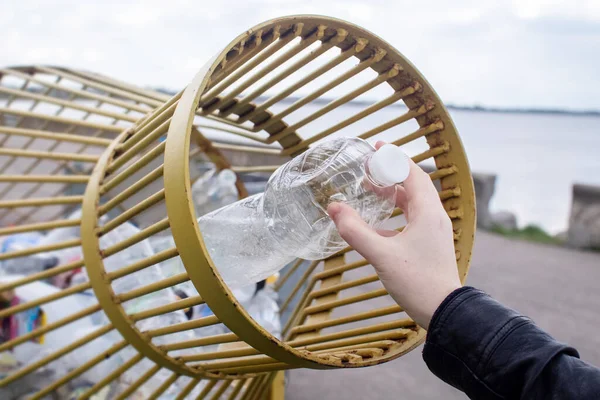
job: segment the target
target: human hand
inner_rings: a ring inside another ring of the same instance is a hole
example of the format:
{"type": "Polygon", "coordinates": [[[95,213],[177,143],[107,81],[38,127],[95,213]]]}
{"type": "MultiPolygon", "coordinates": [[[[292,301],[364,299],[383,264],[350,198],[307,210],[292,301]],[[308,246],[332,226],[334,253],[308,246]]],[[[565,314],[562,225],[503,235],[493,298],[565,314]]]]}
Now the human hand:
{"type": "MultiPolygon", "coordinates": [[[[328,212],[343,239],[372,264],[386,289],[395,300],[417,324],[427,329],[434,312],[445,298],[454,290],[461,287],[455,256],[452,224],[440,200],[439,195],[429,176],[410,159],[410,173],[403,186],[397,185],[396,198],[396,205],[402,209],[408,222],[402,232],[386,230],[375,230],[362,220],[358,213],[348,205],[341,203],[331,203],[328,208],[328,212]]],[[[384,142],[378,142],[376,148],[382,146],[384,142]]]]}

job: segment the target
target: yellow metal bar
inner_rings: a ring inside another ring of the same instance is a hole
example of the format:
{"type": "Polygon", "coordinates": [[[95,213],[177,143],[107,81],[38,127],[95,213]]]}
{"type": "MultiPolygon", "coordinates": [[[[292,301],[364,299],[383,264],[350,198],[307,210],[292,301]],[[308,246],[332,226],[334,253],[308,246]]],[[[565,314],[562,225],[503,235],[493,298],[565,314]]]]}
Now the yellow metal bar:
{"type": "Polygon", "coordinates": [[[104,258],[106,258],[147,238],[170,227],[168,218],[166,218],[153,224],[122,241],[103,250],[103,254],[104,258]]]}
{"type": "Polygon", "coordinates": [[[227,400],[234,400],[242,389],[246,381],[245,379],[239,379],[241,380],[237,380],[236,383],[235,387],[228,397],[227,396],[227,400]]]}
{"type": "Polygon", "coordinates": [[[5,114],[21,116],[22,117],[39,119],[70,125],[78,126],[95,129],[103,130],[103,131],[119,133],[125,129],[119,126],[96,123],[82,120],[72,119],[64,117],[60,117],[52,115],[42,114],[35,112],[0,107],[0,114],[5,114]]]}
{"type": "MultiPolygon", "coordinates": [[[[154,329],[147,332],[150,337],[155,337],[187,330],[194,329],[217,324],[221,321],[216,316],[212,315],[204,317],[159,328],[154,329]]],[[[192,347],[196,346],[196,340],[200,339],[194,339],[194,340],[163,345],[163,349],[166,351],[172,350],[192,347]]]]}
{"type": "MultiPolygon", "coordinates": [[[[272,148],[261,146],[246,146],[230,144],[227,143],[213,142],[213,146],[218,149],[225,150],[238,151],[246,153],[255,153],[276,155],[280,155],[280,150],[272,148]]],[[[216,129],[214,127],[208,126],[204,127],[216,129]]],[[[197,126],[202,127],[202,124],[197,126]]]]}
{"type": "Polygon", "coordinates": [[[103,225],[99,229],[99,233],[102,235],[107,233],[111,231],[120,225],[130,220],[134,217],[153,206],[159,203],[164,200],[164,189],[162,189],[157,192],[141,201],[134,206],[125,211],[103,225]]]}
{"type": "Polygon", "coordinates": [[[253,395],[253,400],[261,400],[266,398],[265,393],[266,391],[270,389],[272,381],[275,376],[275,372],[274,374],[273,372],[269,374],[268,373],[267,378],[265,378],[262,385],[258,388],[257,392],[253,395]]]}
{"type": "Polygon", "coordinates": [[[236,49],[237,54],[232,57],[223,59],[218,66],[221,68],[212,75],[211,80],[207,85],[208,90],[222,82],[226,78],[231,79],[232,72],[238,69],[238,71],[242,68],[244,64],[257,54],[263,50],[273,42],[279,38],[280,34],[280,26],[278,25],[265,33],[261,29],[252,34],[255,40],[249,41],[250,37],[248,36],[244,38],[237,44],[236,49]]]}
{"type": "Polygon", "coordinates": [[[168,126],[170,119],[178,103],[171,98],[169,107],[162,107],[160,113],[154,111],[153,114],[146,119],[139,125],[133,128],[134,132],[126,141],[118,146],[117,151],[121,153],[121,154],[131,149],[135,145],[137,144],[149,134],[162,126],[166,125],[168,126]]]}
{"type": "Polygon", "coordinates": [[[441,179],[454,174],[458,172],[458,168],[454,165],[449,167],[439,169],[433,172],[429,173],[431,179],[434,180],[441,179]]]}
{"type": "Polygon", "coordinates": [[[370,319],[401,312],[403,311],[401,307],[397,305],[391,306],[354,314],[351,315],[314,323],[295,326],[290,333],[291,335],[323,329],[334,326],[370,319]]]}
{"type": "MultiPolygon", "coordinates": [[[[238,357],[250,356],[260,354],[259,351],[245,344],[243,347],[227,350],[220,350],[208,352],[209,351],[200,353],[194,355],[193,361],[209,361],[217,359],[231,358],[238,357]]],[[[198,364],[203,366],[207,364],[205,364],[198,364]]]]}
{"type": "Polygon", "coordinates": [[[242,396],[239,400],[249,400],[249,396],[254,392],[255,392],[257,386],[259,386],[263,378],[263,376],[257,376],[251,380],[242,396]]]}
{"type": "MultiPolygon", "coordinates": [[[[337,29],[337,33],[324,42],[316,49],[301,58],[256,89],[247,95],[236,105],[236,110],[246,105],[269,89],[277,84],[287,77],[310,63],[347,37],[347,32],[343,29],[337,29]]],[[[324,34],[325,26],[322,25],[318,27],[317,37],[318,36],[320,40],[324,34]]]]}
{"type": "Polygon", "coordinates": [[[127,346],[127,342],[121,341],[102,353],[68,373],[55,382],[34,395],[30,400],[41,400],[48,394],[95,366],[127,346]]]}
{"type": "MultiPolygon", "coordinates": [[[[294,146],[297,150],[334,133],[358,121],[367,117],[385,107],[396,102],[402,98],[408,95],[411,90],[414,94],[414,87],[410,87],[406,89],[397,91],[386,98],[368,107],[331,127],[320,132],[301,142],[302,146],[298,145],[294,146]]],[[[272,140],[274,136],[279,136],[279,133],[270,137],[269,140],[272,140]]]]}
{"type": "Polygon", "coordinates": [[[106,187],[102,190],[110,190],[106,188],[111,188],[122,182],[136,173],[146,166],[152,161],[158,158],[164,151],[165,143],[167,142],[162,142],[134,162],[126,168],[113,177],[107,182],[102,186],[106,187]]]}
{"type": "Polygon", "coordinates": [[[43,252],[53,251],[73,247],[78,246],[82,243],[80,239],[74,239],[65,241],[46,245],[29,247],[22,250],[13,251],[4,253],[0,253],[0,261],[15,258],[22,257],[43,252]]]}
{"type": "MultiPolygon", "coordinates": [[[[379,356],[383,355],[383,350],[398,343],[393,340],[386,340],[370,341],[362,343],[364,336],[358,338],[361,339],[361,343],[358,343],[340,347],[330,347],[328,342],[328,346],[326,349],[314,351],[313,354],[320,354],[336,352],[341,351],[358,350],[360,351],[355,352],[358,354],[362,352],[361,350],[369,350],[378,353],[378,357],[379,356]]],[[[389,334],[389,331],[385,332],[385,333],[389,334]]],[[[353,338],[349,340],[355,340],[355,338],[353,338]]],[[[349,339],[341,339],[343,340],[347,340],[349,339]]]]}
{"type": "Polygon", "coordinates": [[[276,372],[273,381],[271,385],[271,389],[269,397],[269,400],[284,400],[285,396],[285,374],[282,370],[278,372],[276,372]]]}
{"type": "MultiPolygon", "coordinates": [[[[303,38],[301,41],[273,60],[267,65],[247,79],[233,90],[226,94],[223,98],[209,106],[208,110],[217,108],[221,105],[227,108],[229,107],[228,103],[238,95],[271,72],[286,62],[300,52],[323,37],[325,26],[320,26],[311,34],[307,37],[303,38]]],[[[231,113],[226,111],[221,113],[221,116],[226,116],[231,113]]],[[[301,31],[302,27],[299,28],[294,34],[301,31]]]]}
{"type": "Polygon", "coordinates": [[[354,280],[343,282],[333,285],[326,287],[310,292],[309,299],[315,299],[329,294],[336,293],[340,291],[370,283],[379,281],[379,278],[377,274],[374,274],[366,276],[354,280]]]}
{"type": "Polygon", "coordinates": [[[214,361],[199,365],[207,371],[216,371],[228,368],[256,365],[271,364],[278,361],[268,356],[262,355],[257,355],[255,356],[249,356],[240,358],[228,359],[224,361],[214,361]]]}
{"type": "Polygon", "coordinates": [[[398,125],[425,114],[429,111],[428,107],[423,105],[416,109],[412,109],[403,114],[398,117],[393,119],[370,130],[358,136],[359,138],[366,139],[376,135],[398,125]]]}
{"type": "Polygon", "coordinates": [[[0,228],[0,236],[5,235],[26,232],[36,231],[40,231],[64,227],[68,227],[75,226],[79,225],[80,220],[74,219],[68,219],[66,220],[60,220],[47,222],[43,222],[10,227],[0,228]]]}
{"type": "MultiPolygon", "coordinates": [[[[316,298],[309,296],[307,297],[303,296],[302,302],[302,306],[309,305],[314,298],[314,308],[320,307],[324,304],[328,304],[337,301],[338,296],[338,292],[334,290],[335,291],[330,291],[321,296],[316,298]]],[[[329,320],[333,308],[322,308],[309,315],[304,310],[302,314],[306,320],[306,323],[314,323],[329,320]]],[[[320,286],[322,293],[340,284],[342,280],[343,273],[339,273],[322,280],[320,286]]],[[[345,255],[341,254],[324,260],[324,271],[329,271],[344,265],[345,255]]],[[[317,331],[303,333],[296,338],[297,340],[303,338],[316,336],[320,333],[317,331]]],[[[312,291],[313,285],[311,281],[310,286],[312,291]]]]}
{"type": "Polygon", "coordinates": [[[415,156],[411,158],[415,163],[419,163],[427,159],[441,155],[447,153],[450,149],[448,142],[444,142],[442,145],[434,147],[415,156]]]}
{"type": "MultiPolygon", "coordinates": [[[[30,80],[32,82],[38,83],[50,89],[57,89],[57,91],[67,92],[71,94],[70,98],[74,99],[81,98],[86,98],[97,101],[102,104],[103,103],[109,104],[124,108],[128,111],[137,111],[143,113],[147,112],[149,108],[142,107],[134,102],[128,102],[116,99],[116,98],[104,95],[93,93],[89,91],[74,88],[58,84],[58,82],[54,83],[39,79],[37,79],[32,75],[24,74],[12,69],[1,69],[0,73],[3,73],[21,77],[21,78],[30,80]]],[[[81,88],[88,88],[84,84],[81,88]]],[[[50,91],[44,91],[45,95],[50,91]]]]}
{"type": "MultiPolygon", "coordinates": [[[[240,339],[233,333],[225,333],[223,334],[215,335],[192,340],[184,342],[170,344],[162,346],[161,347],[166,351],[176,350],[194,347],[198,347],[217,344],[237,342],[240,339]]],[[[177,358],[183,361],[195,361],[194,355],[189,356],[182,356],[177,358]]],[[[211,318],[209,317],[205,317],[200,319],[211,318]]],[[[202,325],[198,327],[204,326],[208,326],[206,325],[202,325]]],[[[152,336],[154,337],[157,335],[153,334],[152,336]]]]}
{"type": "Polygon", "coordinates": [[[211,380],[209,380],[209,381],[196,398],[196,400],[204,399],[207,395],[213,388],[217,383],[218,381],[213,379],[211,380]]]}
{"type": "Polygon", "coordinates": [[[29,301],[10,307],[0,310],[0,318],[3,318],[25,310],[63,298],[76,293],[79,293],[88,289],[91,288],[91,284],[89,282],[85,282],[54,293],[49,295],[44,296],[34,300],[29,301]]]}
{"type": "Polygon", "coordinates": [[[233,374],[260,373],[292,369],[300,368],[299,367],[281,362],[279,363],[275,363],[262,366],[254,366],[240,367],[226,368],[218,372],[233,374]]]}
{"type": "Polygon", "coordinates": [[[199,384],[201,380],[199,379],[191,379],[189,383],[186,386],[178,395],[175,399],[176,400],[185,400],[185,399],[194,388],[199,384]]]}
{"type": "Polygon", "coordinates": [[[130,385],[121,393],[117,396],[115,400],[126,400],[140,387],[156,374],[161,368],[158,364],[156,364],[147,371],[134,382],[130,385]]]}
{"type": "Polygon", "coordinates": [[[15,149],[13,148],[0,148],[0,156],[8,156],[30,158],[48,159],[59,160],[73,161],[90,162],[95,162],[98,160],[98,156],[84,154],[68,153],[59,153],[39,151],[15,149]]]}
{"type": "Polygon", "coordinates": [[[39,360],[32,363],[0,380],[0,387],[3,387],[19,379],[28,374],[41,368],[51,362],[78,348],[103,335],[113,329],[112,325],[109,324],[97,329],[93,332],[73,342],[69,345],[62,348],[46,356],[39,360]]]}
{"type": "Polygon", "coordinates": [[[387,322],[384,322],[363,327],[356,328],[343,331],[326,334],[312,336],[301,339],[296,339],[288,342],[289,346],[299,347],[342,339],[390,330],[401,328],[414,325],[414,321],[407,319],[399,320],[387,322]]]}
{"type": "Polygon", "coordinates": [[[313,279],[316,281],[325,279],[331,276],[335,275],[368,265],[370,264],[366,259],[357,261],[333,268],[329,270],[320,272],[314,275],[313,279]]]}
{"type": "Polygon", "coordinates": [[[87,183],[89,177],[86,175],[64,175],[60,176],[54,175],[0,175],[0,182],[8,182],[27,183],[31,182],[54,183],[87,183]]]}
{"type": "Polygon", "coordinates": [[[176,248],[171,248],[160,252],[141,260],[124,267],[117,269],[119,270],[112,271],[106,274],[107,279],[111,281],[141,270],[156,264],[177,256],[178,252],[176,248]]]}
{"type": "MultiPolygon", "coordinates": [[[[130,318],[134,321],[138,321],[155,316],[164,314],[175,311],[192,307],[196,305],[203,304],[204,302],[200,296],[193,296],[185,299],[179,300],[166,305],[143,311],[134,314],[130,314],[130,318]]],[[[152,333],[149,334],[152,336],[152,333]]]]}
{"type": "Polygon", "coordinates": [[[222,380],[221,386],[219,388],[211,397],[211,400],[216,400],[220,399],[220,398],[231,384],[232,384],[233,380],[222,380]]]}
{"type": "Polygon", "coordinates": [[[416,139],[441,130],[444,128],[444,124],[441,122],[435,122],[421,128],[416,131],[397,140],[391,143],[397,146],[401,146],[410,142],[416,139]]]}
{"type": "MultiPolygon", "coordinates": [[[[114,172],[135,156],[141,153],[142,150],[167,133],[171,120],[169,119],[163,123],[149,134],[142,138],[141,140],[126,151],[117,156],[117,157],[114,161],[110,163],[106,171],[109,174],[114,172]]],[[[154,149],[143,156],[142,158],[149,157],[148,154],[157,154],[157,148],[162,148],[161,145],[164,146],[165,142],[156,145],[154,149]]],[[[153,157],[149,159],[156,158],[153,157]]]]}
{"type": "Polygon", "coordinates": [[[88,399],[93,395],[106,386],[118,378],[127,371],[140,361],[141,361],[143,357],[139,352],[136,355],[120,366],[114,370],[101,380],[97,382],[90,388],[81,395],[77,400],[84,400],[88,399]]]}
{"type": "MultiPolygon", "coordinates": [[[[294,34],[278,40],[263,51],[262,51],[254,58],[233,72],[227,75],[227,79],[216,85],[202,95],[199,101],[200,106],[204,106],[210,100],[217,96],[247,73],[251,71],[274,54],[281,49],[288,43],[300,35],[303,23],[299,30],[295,29],[294,34]]],[[[277,32],[274,36],[274,41],[279,37],[277,32]]]]}
{"type": "Polygon", "coordinates": [[[279,290],[296,271],[305,260],[301,259],[297,259],[297,261],[287,270],[285,274],[276,281],[274,285],[274,289],[275,291],[279,291],[279,290]]]}
{"type": "Polygon", "coordinates": [[[255,126],[255,130],[262,130],[267,128],[277,122],[281,120],[288,115],[316,99],[325,93],[345,82],[354,76],[378,62],[385,57],[386,52],[381,49],[370,57],[360,62],[355,66],[313,92],[298,100],[290,106],[264,122],[255,126]]]}
{"type": "Polygon", "coordinates": [[[149,111],[147,107],[142,107],[133,102],[127,102],[119,100],[113,97],[98,94],[83,90],[72,88],[65,85],[61,85],[36,78],[32,75],[27,75],[13,69],[8,68],[4,69],[0,69],[0,73],[7,74],[27,79],[32,82],[38,83],[48,88],[58,89],[58,91],[69,92],[73,94],[77,97],[81,97],[99,101],[103,103],[111,104],[117,106],[131,110],[145,113],[149,111]]]}
{"type": "Polygon", "coordinates": [[[84,78],[82,76],[69,73],[59,69],[42,66],[35,66],[40,71],[59,76],[74,81],[81,83],[88,87],[97,89],[103,92],[109,93],[117,96],[127,98],[136,101],[154,106],[158,106],[162,104],[162,102],[149,97],[136,95],[130,91],[127,91],[92,80],[84,78]]]}
{"type": "MultiPolygon", "coordinates": [[[[414,321],[407,319],[403,319],[384,326],[378,325],[375,329],[368,327],[349,330],[342,332],[342,336],[329,336],[327,335],[307,337],[306,339],[296,340],[287,343],[294,347],[298,347],[310,351],[314,351],[326,349],[330,349],[334,347],[352,345],[379,340],[383,340],[391,337],[398,338],[389,332],[377,332],[378,329],[390,326],[404,328],[415,326],[414,321]],[[375,334],[364,334],[365,331],[369,332],[374,329],[375,334]],[[313,344],[308,344],[307,340],[311,340],[313,344]],[[352,336],[364,335],[357,338],[352,336]],[[319,338],[323,338],[323,344],[319,338]],[[351,335],[351,338],[346,338],[351,335]]],[[[257,350],[248,346],[229,350],[201,353],[194,356],[193,361],[208,361],[218,359],[241,357],[252,356],[260,354],[257,350]]],[[[311,327],[310,331],[327,327],[326,321],[314,324],[314,329],[311,327]]],[[[260,355],[262,362],[272,362],[272,358],[262,355],[260,355]]],[[[213,368],[210,364],[199,364],[204,367],[213,368]]],[[[402,330],[402,337],[406,336],[404,330],[402,330]]],[[[374,318],[381,315],[375,315],[368,318],[374,318]]],[[[363,316],[360,320],[367,319],[363,316]]],[[[349,321],[343,323],[354,322],[356,321],[349,321]]],[[[255,360],[254,363],[259,363],[255,360]]]]}
{"type": "MultiPolygon", "coordinates": [[[[100,216],[105,214],[116,206],[132,196],[133,195],[149,184],[162,176],[164,167],[161,165],[145,176],[123,190],[118,194],[104,204],[99,207],[100,216]]],[[[102,193],[105,194],[109,191],[114,188],[114,186],[121,182],[112,181],[112,179],[110,184],[107,184],[102,187],[102,193]]]]}
{"type": "Polygon", "coordinates": [[[77,204],[82,202],[82,196],[58,196],[60,197],[40,198],[23,199],[15,200],[10,200],[0,201],[0,208],[16,208],[20,207],[43,206],[51,205],[72,204],[77,204]]]}
{"type": "Polygon", "coordinates": [[[313,261],[308,267],[301,278],[298,281],[296,285],[288,297],[281,306],[280,311],[281,312],[285,311],[293,298],[295,297],[297,293],[317,266],[319,265],[320,261],[313,261]]]}
{"type": "Polygon", "coordinates": [[[117,296],[117,298],[120,302],[124,302],[151,293],[174,286],[180,284],[189,280],[187,273],[184,272],[162,280],[138,288],[124,293],[117,296]]]}
{"type": "Polygon", "coordinates": [[[47,325],[41,326],[27,333],[0,344],[0,352],[10,350],[16,346],[36,338],[49,332],[62,327],[70,323],[90,315],[101,310],[100,304],[96,304],[96,305],[88,307],[78,312],[72,314],[66,317],[62,318],[47,325]]]}
{"type": "MultiPolygon", "coordinates": [[[[317,344],[307,345],[306,349],[310,351],[321,352],[319,353],[333,351],[344,347],[361,345],[365,343],[372,343],[376,341],[383,341],[403,339],[409,336],[413,331],[402,328],[401,329],[391,330],[362,335],[343,339],[332,340],[317,344]]],[[[412,327],[416,326],[411,320],[412,324],[407,323],[407,327],[412,327]]]]}
{"type": "Polygon", "coordinates": [[[148,398],[148,400],[155,400],[159,398],[179,377],[180,375],[176,373],[174,373],[160,385],[148,398]]]}
{"type": "MultiPolygon", "coordinates": [[[[402,68],[398,64],[394,64],[388,71],[380,74],[375,78],[368,82],[358,87],[341,97],[330,102],[313,113],[286,128],[269,139],[270,142],[274,136],[278,138],[274,140],[278,140],[294,132],[313,121],[321,117],[347,103],[359,96],[373,89],[398,75],[402,68]]],[[[284,154],[292,154],[295,150],[286,149],[284,154]]],[[[414,91],[411,87],[407,92],[411,95],[414,91]]],[[[319,138],[314,139],[312,137],[306,140],[315,141],[319,138]]]]}
{"type": "Polygon", "coordinates": [[[42,280],[47,279],[53,276],[79,268],[84,266],[83,260],[79,260],[74,262],[61,265],[51,268],[47,270],[32,274],[9,282],[1,283],[0,286],[0,292],[18,287],[33,282],[42,280]]]}
{"type": "Polygon", "coordinates": [[[10,135],[53,140],[64,142],[82,143],[85,144],[105,147],[110,144],[111,140],[107,139],[59,132],[20,128],[5,126],[0,126],[0,133],[2,133],[10,135]]]}
{"type": "Polygon", "coordinates": [[[279,169],[279,165],[270,165],[272,166],[266,165],[268,166],[233,166],[232,165],[231,170],[237,173],[241,173],[262,172],[274,172],[278,167],[279,169]]]}
{"type": "Polygon", "coordinates": [[[376,289],[376,290],[364,293],[358,295],[352,296],[329,302],[317,305],[308,307],[303,310],[303,315],[310,315],[319,312],[331,309],[358,302],[364,301],[378,297],[384,296],[388,294],[384,288],[376,289]]]}
{"type": "Polygon", "coordinates": [[[62,100],[56,97],[47,96],[30,92],[18,90],[0,86],[0,92],[15,94],[22,98],[27,98],[36,100],[39,102],[58,105],[64,108],[74,109],[97,115],[113,118],[117,120],[132,122],[136,122],[137,118],[129,116],[123,113],[116,113],[98,108],[90,107],[84,105],[73,101],[68,101],[62,100]]]}
{"type": "Polygon", "coordinates": [[[239,119],[239,123],[245,122],[255,116],[259,113],[264,111],[274,104],[287,97],[294,92],[340,64],[365,48],[367,41],[363,39],[359,39],[356,44],[343,51],[337,56],[328,62],[281,92],[260,105],[250,113],[245,115],[239,119]]]}

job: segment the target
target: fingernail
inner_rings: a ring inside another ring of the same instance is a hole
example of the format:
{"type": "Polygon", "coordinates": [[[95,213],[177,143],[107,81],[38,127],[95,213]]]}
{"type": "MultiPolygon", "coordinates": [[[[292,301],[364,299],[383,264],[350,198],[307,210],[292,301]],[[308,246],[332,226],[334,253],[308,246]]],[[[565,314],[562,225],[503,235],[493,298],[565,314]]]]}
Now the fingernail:
{"type": "Polygon", "coordinates": [[[330,203],[327,208],[327,211],[330,217],[331,218],[335,220],[341,209],[340,204],[336,202],[332,203],[330,203]]]}

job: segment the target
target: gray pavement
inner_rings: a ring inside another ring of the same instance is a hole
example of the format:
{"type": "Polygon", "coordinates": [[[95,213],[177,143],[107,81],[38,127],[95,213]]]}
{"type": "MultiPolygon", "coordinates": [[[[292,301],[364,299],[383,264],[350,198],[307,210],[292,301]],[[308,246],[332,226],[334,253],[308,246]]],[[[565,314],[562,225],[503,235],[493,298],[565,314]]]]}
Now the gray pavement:
{"type": "MultiPolygon", "coordinates": [[[[537,324],[558,339],[577,348],[583,359],[600,366],[600,312],[600,253],[584,252],[557,247],[512,240],[497,235],[479,231],[476,240],[473,260],[468,278],[467,284],[483,289],[505,304],[533,318],[537,324]]],[[[431,374],[422,360],[420,347],[401,358],[383,365],[360,369],[327,371],[297,370],[287,373],[286,400],[321,399],[406,399],[417,400],[440,399],[466,399],[465,395],[444,383],[431,374]]]]}

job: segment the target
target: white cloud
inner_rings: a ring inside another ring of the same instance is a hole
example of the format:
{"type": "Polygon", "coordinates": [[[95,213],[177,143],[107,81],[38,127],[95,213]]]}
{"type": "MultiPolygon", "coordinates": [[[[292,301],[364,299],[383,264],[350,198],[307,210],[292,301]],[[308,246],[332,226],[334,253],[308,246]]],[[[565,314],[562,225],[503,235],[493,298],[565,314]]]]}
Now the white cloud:
{"type": "Polygon", "coordinates": [[[110,0],[100,3],[66,0],[43,2],[28,0],[11,0],[0,15],[3,36],[0,65],[44,63],[59,64],[96,71],[133,83],[179,89],[185,86],[207,60],[243,31],[267,19],[294,14],[322,14],[348,20],[369,29],[392,44],[419,68],[446,102],[503,106],[532,106],[586,108],[600,108],[600,86],[597,75],[600,65],[600,0],[573,0],[569,2],[549,0],[456,0],[451,3],[441,0],[427,2],[372,0],[235,0],[223,1],[161,0],[127,1],[110,0]]]}

